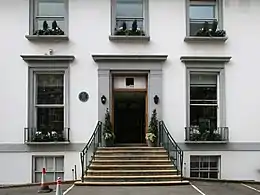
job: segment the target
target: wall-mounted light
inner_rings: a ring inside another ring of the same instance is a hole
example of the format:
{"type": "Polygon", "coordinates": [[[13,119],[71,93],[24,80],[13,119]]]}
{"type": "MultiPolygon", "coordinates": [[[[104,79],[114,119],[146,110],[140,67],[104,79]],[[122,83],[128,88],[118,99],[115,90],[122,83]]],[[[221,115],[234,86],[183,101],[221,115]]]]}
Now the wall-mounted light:
{"type": "Polygon", "coordinates": [[[101,103],[104,104],[105,104],[107,99],[103,94],[101,97],[101,103]]]}
{"type": "Polygon", "coordinates": [[[157,104],[159,103],[159,99],[158,95],[155,95],[154,98],[154,103],[157,104]]]}

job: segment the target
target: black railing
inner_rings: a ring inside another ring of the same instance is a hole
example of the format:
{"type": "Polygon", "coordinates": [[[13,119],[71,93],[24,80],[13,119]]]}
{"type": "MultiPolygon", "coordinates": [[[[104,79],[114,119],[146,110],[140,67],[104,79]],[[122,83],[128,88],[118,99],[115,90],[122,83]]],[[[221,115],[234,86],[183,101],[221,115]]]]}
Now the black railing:
{"type": "Polygon", "coordinates": [[[216,129],[207,129],[203,128],[203,129],[196,126],[197,127],[186,127],[185,130],[185,141],[222,141],[227,142],[229,139],[229,131],[228,127],[219,127],[216,129]]]}
{"type": "Polygon", "coordinates": [[[82,183],[84,180],[84,174],[88,169],[92,161],[93,159],[94,161],[94,156],[97,149],[101,144],[102,134],[102,122],[98,121],[98,122],[93,133],[88,142],[81,152],[80,154],[81,166],[81,177],[82,183]]]}
{"type": "Polygon", "coordinates": [[[168,155],[168,159],[170,159],[174,165],[177,170],[177,172],[180,176],[181,174],[181,180],[183,177],[183,152],[181,149],[172,137],[165,125],[163,121],[160,121],[159,124],[159,145],[164,147],[167,151],[168,155]]]}
{"type": "Polygon", "coordinates": [[[25,128],[24,131],[24,141],[25,143],[44,142],[70,142],[70,128],[64,128],[63,130],[57,131],[53,130],[47,131],[41,131],[36,128],[25,128]]]}

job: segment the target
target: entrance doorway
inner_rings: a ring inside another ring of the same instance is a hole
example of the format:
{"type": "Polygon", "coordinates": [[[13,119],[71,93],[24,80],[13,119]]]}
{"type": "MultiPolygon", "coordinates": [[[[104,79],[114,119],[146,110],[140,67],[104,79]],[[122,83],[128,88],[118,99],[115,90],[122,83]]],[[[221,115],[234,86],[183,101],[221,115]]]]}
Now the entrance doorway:
{"type": "Polygon", "coordinates": [[[113,101],[114,109],[114,129],[116,137],[116,143],[145,143],[146,118],[146,91],[114,91],[114,103],[113,101]]]}

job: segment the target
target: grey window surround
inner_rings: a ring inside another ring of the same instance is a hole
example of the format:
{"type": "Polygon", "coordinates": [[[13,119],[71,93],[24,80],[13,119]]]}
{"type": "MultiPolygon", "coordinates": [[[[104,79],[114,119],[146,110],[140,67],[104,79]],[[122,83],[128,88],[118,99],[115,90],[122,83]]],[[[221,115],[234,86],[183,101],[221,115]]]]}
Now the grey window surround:
{"type": "MultiPolygon", "coordinates": [[[[43,158],[43,162],[42,162],[45,168],[47,173],[49,172],[49,173],[53,174],[53,181],[49,181],[52,182],[54,181],[58,178],[54,176],[57,174],[62,174],[64,177],[64,156],[62,155],[54,155],[56,156],[50,155],[43,155],[45,156],[39,155],[33,155],[32,158],[32,183],[40,182],[41,181],[36,181],[36,174],[41,174],[41,170],[35,170],[37,169],[36,160],[38,158],[43,158]],[[46,158],[51,158],[53,159],[53,163],[52,165],[54,169],[50,171],[47,168],[46,158]],[[63,163],[62,171],[60,170],[56,170],[57,164],[56,160],[57,158],[61,158],[63,161],[62,165],[63,163]]],[[[60,178],[63,180],[64,178],[65,177],[60,178]]]]}
{"type": "MultiPolygon", "coordinates": [[[[221,56],[223,57],[217,56],[219,57],[211,56],[181,56],[181,61],[185,63],[186,69],[186,126],[189,127],[190,125],[190,74],[193,72],[201,73],[203,74],[207,73],[211,73],[213,72],[218,74],[219,76],[218,89],[219,87],[219,112],[218,125],[221,127],[226,127],[225,95],[225,63],[229,62],[231,58],[232,57],[221,56]]],[[[184,143],[228,143],[222,141],[218,142],[206,141],[187,141],[184,143]]]]}
{"type": "Polygon", "coordinates": [[[34,30],[35,14],[35,0],[29,0],[29,35],[25,35],[25,39],[26,38],[31,41],[68,41],[69,39],[69,31],[68,16],[69,4],[69,0],[62,0],[64,1],[65,9],[64,21],[65,25],[65,29],[61,29],[64,31],[65,35],[33,35],[34,30]]]}
{"type": "MultiPolygon", "coordinates": [[[[35,110],[34,102],[35,92],[34,88],[35,86],[34,82],[35,74],[46,73],[46,72],[50,73],[55,72],[62,72],[64,75],[64,128],[69,127],[69,70],[70,62],[71,62],[76,58],[72,55],[52,55],[54,56],[48,55],[21,55],[24,61],[28,63],[28,114],[28,122],[27,126],[30,128],[32,127],[36,127],[35,110]]],[[[49,142],[47,143],[42,143],[45,144],[53,144],[53,142],[49,142]]],[[[70,142],[61,142],[64,144],[68,144],[70,142]]]]}
{"type": "Polygon", "coordinates": [[[156,55],[146,54],[92,54],[92,57],[95,62],[118,62],[122,61],[127,62],[162,62],[167,60],[168,55],[162,55],[154,54],[156,55]]]}
{"type": "MultiPolygon", "coordinates": [[[[204,37],[190,36],[190,15],[189,11],[190,1],[192,0],[186,0],[186,37],[185,35],[184,41],[188,43],[199,42],[219,42],[219,43],[223,42],[223,43],[227,41],[228,37],[204,37]]],[[[224,25],[223,18],[224,18],[223,9],[223,0],[216,0],[217,4],[218,23],[218,27],[219,29],[223,29],[224,25]]],[[[205,0],[203,1],[198,3],[198,4],[202,4],[206,2],[207,4],[207,0],[205,0]]]]}
{"type": "Polygon", "coordinates": [[[109,36],[109,40],[112,41],[143,41],[147,42],[150,41],[149,28],[149,0],[143,0],[143,15],[144,19],[143,24],[143,29],[145,33],[145,36],[120,36],[114,35],[116,23],[116,1],[118,0],[112,0],[110,1],[111,5],[111,33],[109,36]]]}

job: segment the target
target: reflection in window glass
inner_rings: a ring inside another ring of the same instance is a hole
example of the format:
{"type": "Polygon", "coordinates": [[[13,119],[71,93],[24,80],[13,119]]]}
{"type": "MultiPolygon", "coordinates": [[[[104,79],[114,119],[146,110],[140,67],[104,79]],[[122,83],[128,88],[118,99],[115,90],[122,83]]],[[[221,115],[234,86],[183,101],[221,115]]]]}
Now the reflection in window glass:
{"type": "Polygon", "coordinates": [[[215,18],[215,6],[213,5],[191,5],[190,8],[189,13],[190,11],[190,19],[211,19],[215,18]]]}
{"type": "Polygon", "coordinates": [[[55,1],[51,1],[53,2],[47,1],[40,1],[38,4],[38,16],[63,16],[65,15],[65,11],[64,2],[63,0],[57,1],[57,0],[55,1]]]}
{"type": "Polygon", "coordinates": [[[118,17],[121,18],[121,17],[134,18],[143,17],[143,0],[118,0],[117,2],[116,13],[117,19],[118,17]]]}

